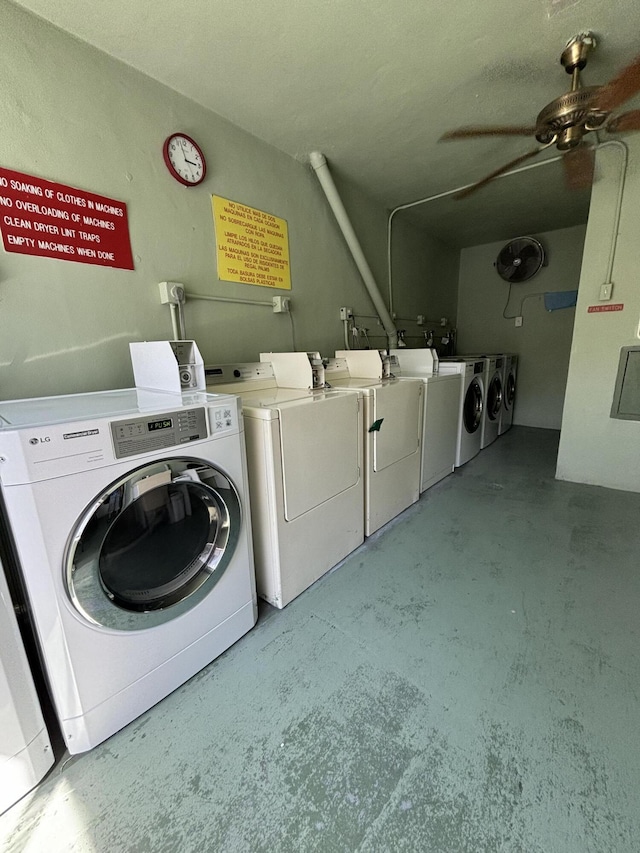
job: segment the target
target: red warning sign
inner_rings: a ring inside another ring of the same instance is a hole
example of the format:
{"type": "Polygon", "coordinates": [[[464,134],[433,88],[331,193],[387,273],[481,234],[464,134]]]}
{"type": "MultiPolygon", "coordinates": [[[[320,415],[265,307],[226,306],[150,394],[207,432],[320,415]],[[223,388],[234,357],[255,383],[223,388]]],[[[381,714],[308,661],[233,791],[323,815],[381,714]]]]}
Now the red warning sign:
{"type": "Polygon", "coordinates": [[[134,269],[129,233],[126,203],[61,184],[0,167],[0,225],[5,251],[125,269],[134,269]]]}
{"type": "Polygon", "coordinates": [[[624,303],[617,303],[613,304],[606,304],[592,305],[588,307],[588,313],[606,313],[611,312],[622,311],[624,307],[624,303]]]}

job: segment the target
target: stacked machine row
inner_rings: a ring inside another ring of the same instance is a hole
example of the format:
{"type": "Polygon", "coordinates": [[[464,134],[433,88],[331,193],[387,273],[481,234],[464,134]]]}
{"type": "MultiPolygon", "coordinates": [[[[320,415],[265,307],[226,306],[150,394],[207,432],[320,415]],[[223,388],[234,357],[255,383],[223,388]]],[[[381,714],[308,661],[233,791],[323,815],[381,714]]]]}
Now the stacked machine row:
{"type": "MultiPolygon", "coordinates": [[[[344,350],[325,360],[317,353],[263,353],[257,363],[194,365],[182,372],[177,395],[150,380],[159,349],[153,355],[131,389],[0,402],[0,477],[2,504],[2,557],[16,597],[23,599],[38,650],[44,676],[66,747],[73,754],[92,748],[137,717],[217,657],[254,626],[257,616],[256,594],[281,609],[440,481],[510,426],[512,414],[511,373],[515,381],[515,358],[488,356],[440,363],[432,350],[344,350]]],[[[16,730],[2,750],[10,759],[14,791],[25,791],[50,764],[50,745],[40,717],[33,716],[33,733],[16,730]]],[[[38,703],[34,691],[18,695],[14,676],[3,684],[3,707],[38,703]]],[[[187,349],[185,342],[173,342],[176,352],[187,349]]]]}

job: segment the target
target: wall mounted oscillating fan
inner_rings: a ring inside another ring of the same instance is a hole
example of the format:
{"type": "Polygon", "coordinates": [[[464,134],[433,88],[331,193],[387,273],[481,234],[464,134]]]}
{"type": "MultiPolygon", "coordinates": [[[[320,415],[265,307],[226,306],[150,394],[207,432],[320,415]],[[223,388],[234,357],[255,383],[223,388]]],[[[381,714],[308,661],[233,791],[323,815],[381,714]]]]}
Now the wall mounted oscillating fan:
{"type": "Polygon", "coordinates": [[[498,274],[507,282],[516,283],[527,281],[535,275],[545,263],[545,254],[544,249],[540,242],[530,237],[523,237],[512,240],[506,244],[500,252],[495,263],[498,274]]]}

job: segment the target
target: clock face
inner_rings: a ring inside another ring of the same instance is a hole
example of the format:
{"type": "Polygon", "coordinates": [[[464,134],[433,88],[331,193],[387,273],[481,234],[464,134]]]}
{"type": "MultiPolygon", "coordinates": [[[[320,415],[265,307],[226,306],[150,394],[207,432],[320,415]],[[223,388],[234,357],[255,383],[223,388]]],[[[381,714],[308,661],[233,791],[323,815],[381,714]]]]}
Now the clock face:
{"type": "Polygon", "coordinates": [[[204,179],[206,174],[206,164],[204,154],[194,140],[183,133],[174,133],[165,140],[163,151],[165,163],[171,174],[176,180],[186,186],[194,186],[201,183],[204,179]]]}

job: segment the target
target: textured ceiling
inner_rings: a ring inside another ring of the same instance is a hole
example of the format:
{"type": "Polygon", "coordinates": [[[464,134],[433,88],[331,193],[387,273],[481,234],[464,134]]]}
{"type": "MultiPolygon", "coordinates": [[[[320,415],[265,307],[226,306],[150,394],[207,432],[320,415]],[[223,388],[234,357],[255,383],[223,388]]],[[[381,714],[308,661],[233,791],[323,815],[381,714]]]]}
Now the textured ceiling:
{"type": "MultiPolygon", "coordinates": [[[[87,6],[85,0],[23,0],[18,4],[70,33],[177,90],[294,157],[305,161],[311,150],[322,150],[335,173],[352,181],[389,208],[472,182],[533,146],[528,139],[493,139],[437,143],[443,131],[465,124],[506,123],[531,124],[542,107],[569,87],[569,80],[558,60],[566,41],[580,31],[593,30],[599,42],[584,76],[586,84],[604,83],[639,51],[640,5],[637,0],[507,0],[459,0],[447,4],[424,0],[194,0],[187,2],[112,0],[87,6]]],[[[588,197],[566,193],[558,176],[540,193],[542,169],[527,172],[526,180],[507,178],[465,202],[449,202],[439,217],[434,202],[422,208],[444,239],[462,245],[502,238],[506,222],[513,225],[512,234],[544,230],[585,221],[588,197]]]]}

